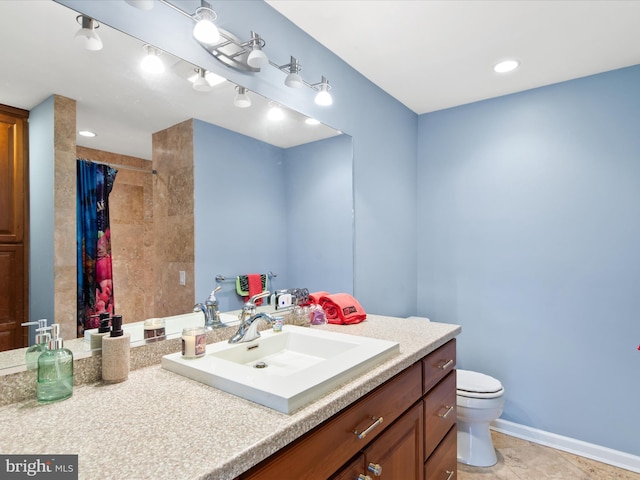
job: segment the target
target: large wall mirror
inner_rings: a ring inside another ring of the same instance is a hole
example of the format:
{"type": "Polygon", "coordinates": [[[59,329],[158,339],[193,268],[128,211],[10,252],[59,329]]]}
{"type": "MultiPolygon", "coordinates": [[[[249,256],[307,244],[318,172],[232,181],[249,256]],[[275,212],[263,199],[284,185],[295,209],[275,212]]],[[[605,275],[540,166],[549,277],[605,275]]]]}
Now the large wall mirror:
{"type": "MultiPolygon", "coordinates": [[[[137,230],[125,220],[119,250],[141,258],[146,241],[156,253],[148,254],[140,265],[126,260],[116,272],[117,254],[114,250],[115,309],[129,321],[187,312],[219,285],[221,309],[234,310],[243,302],[235,291],[235,281],[216,282],[216,275],[229,278],[248,273],[276,273],[270,289],[306,287],[312,290],[353,291],[353,217],[352,138],[326,125],[308,125],[304,116],[283,106],[285,117],[279,122],[269,122],[266,117],[272,102],[250,91],[251,107],[235,108],[236,86],[223,78],[207,92],[193,90],[192,79],[197,78],[196,66],[165,53],[160,56],[165,66],[165,74],[153,76],[140,71],[144,43],[102,24],[97,31],[104,45],[101,51],[87,51],[74,43],[78,13],[51,0],[28,1],[0,1],[1,43],[7,47],[1,50],[0,102],[36,113],[55,94],[75,101],[75,129],[96,131],[96,138],[75,137],[79,156],[95,156],[94,160],[134,167],[117,172],[126,188],[116,201],[124,210],[141,212],[141,217],[166,222],[178,217],[192,226],[189,233],[167,225],[171,239],[148,241],[155,233],[146,223],[137,230]],[[163,165],[173,161],[172,155],[190,154],[192,183],[184,182],[176,172],[163,172],[163,165]],[[186,126],[192,141],[188,148],[172,137],[167,140],[163,133],[186,126]],[[191,235],[192,259],[171,261],[171,254],[185,248],[182,240],[191,235]],[[187,295],[178,295],[180,272],[187,272],[187,295]],[[161,195],[172,197],[163,205],[165,217],[155,219],[161,195]],[[186,215],[181,209],[188,197],[193,201],[192,211],[186,215]],[[129,246],[124,239],[139,238],[144,231],[141,245],[129,246]],[[166,252],[162,264],[155,263],[159,248],[166,252]],[[156,280],[148,280],[153,270],[156,280]]],[[[53,237],[32,231],[30,276],[31,320],[35,320],[48,311],[54,318],[53,293],[39,295],[58,281],[49,265],[41,269],[37,259],[52,253],[53,237]]],[[[0,353],[0,370],[23,363],[20,351],[0,353]]],[[[40,172],[30,164],[31,196],[43,190],[33,184],[40,172]]],[[[40,130],[31,128],[29,145],[38,145],[40,130]]],[[[31,219],[39,218],[38,202],[32,202],[31,219]]]]}

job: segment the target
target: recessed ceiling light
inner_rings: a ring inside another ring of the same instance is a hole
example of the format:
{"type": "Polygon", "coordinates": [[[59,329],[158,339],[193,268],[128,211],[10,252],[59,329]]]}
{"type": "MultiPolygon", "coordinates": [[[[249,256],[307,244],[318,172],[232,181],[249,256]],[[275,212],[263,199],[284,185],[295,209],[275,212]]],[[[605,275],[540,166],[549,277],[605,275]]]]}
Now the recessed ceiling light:
{"type": "Polygon", "coordinates": [[[496,64],[493,68],[496,73],[506,73],[514,70],[519,67],[520,62],[516,60],[506,60],[496,64]]]}
{"type": "Polygon", "coordinates": [[[306,120],[305,118],[305,123],[309,125],[319,125],[320,123],[317,119],[311,118],[307,118],[306,120]]]}
{"type": "Polygon", "coordinates": [[[86,130],[82,130],[77,133],[80,135],[86,137],[96,137],[96,133],[86,130]]]}

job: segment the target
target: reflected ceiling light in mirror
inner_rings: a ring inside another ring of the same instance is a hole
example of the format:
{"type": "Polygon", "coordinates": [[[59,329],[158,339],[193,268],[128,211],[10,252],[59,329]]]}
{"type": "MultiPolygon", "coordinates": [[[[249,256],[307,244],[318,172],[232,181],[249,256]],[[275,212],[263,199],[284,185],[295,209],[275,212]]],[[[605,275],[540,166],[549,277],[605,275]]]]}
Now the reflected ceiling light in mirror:
{"type": "Polygon", "coordinates": [[[323,75],[321,82],[313,86],[315,88],[319,91],[318,92],[315,97],[315,103],[321,106],[328,106],[332,105],[333,101],[332,97],[329,91],[331,88],[327,79],[323,75]]]}
{"type": "Polygon", "coordinates": [[[197,75],[193,83],[193,89],[200,92],[207,92],[211,91],[212,87],[208,81],[206,77],[206,70],[200,68],[196,68],[197,75]]]}
{"type": "Polygon", "coordinates": [[[261,68],[269,64],[269,60],[267,56],[262,49],[265,45],[265,41],[256,33],[251,30],[251,39],[247,43],[252,49],[247,58],[247,64],[254,68],[261,68]]]}
{"type": "Polygon", "coordinates": [[[209,45],[214,45],[218,43],[220,39],[220,34],[214,22],[218,16],[208,3],[203,0],[202,2],[202,6],[197,9],[192,18],[196,21],[193,31],[194,38],[200,42],[209,45]]]}
{"type": "Polygon", "coordinates": [[[85,49],[91,51],[99,51],[104,47],[101,39],[95,30],[101,25],[90,17],[83,15],[76,16],[76,21],[81,25],[81,29],[75,34],[74,40],[85,49]]]}
{"type": "Polygon", "coordinates": [[[284,82],[286,86],[293,88],[301,88],[304,84],[302,79],[299,74],[302,69],[299,63],[295,57],[291,56],[290,59],[290,63],[285,65],[279,66],[278,68],[288,74],[284,82]]]}
{"type": "Polygon", "coordinates": [[[241,108],[247,108],[251,106],[251,100],[249,96],[245,87],[239,86],[235,86],[236,94],[233,102],[236,107],[241,108]]]}
{"type": "Polygon", "coordinates": [[[151,45],[147,44],[142,47],[146,53],[141,63],[141,67],[144,71],[149,73],[158,74],[163,73],[165,68],[164,64],[160,58],[162,51],[151,45]]]}
{"type": "Polygon", "coordinates": [[[281,107],[277,104],[273,102],[269,102],[269,109],[267,115],[268,120],[273,121],[280,121],[284,119],[284,112],[281,107]]]}
{"type": "Polygon", "coordinates": [[[126,3],[136,8],[143,10],[151,10],[153,7],[154,1],[152,0],[125,0],[126,3]]]}
{"type": "Polygon", "coordinates": [[[316,119],[312,118],[308,118],[304,120],[307,125],[315,126],[321,124],[319,123],[321,122],[316,119]]]}

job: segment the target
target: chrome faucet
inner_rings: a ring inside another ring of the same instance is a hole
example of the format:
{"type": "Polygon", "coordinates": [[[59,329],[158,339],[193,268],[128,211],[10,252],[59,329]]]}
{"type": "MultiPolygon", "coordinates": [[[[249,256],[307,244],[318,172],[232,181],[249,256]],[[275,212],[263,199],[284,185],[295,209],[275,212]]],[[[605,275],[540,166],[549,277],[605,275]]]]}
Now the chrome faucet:
{"type": "Polygon", "coordinates": [[[249,342],[260,337],[260,334],[257,329],[260,319],[264,320],[271,325],[274,325],[276,321],[274,317],[267,313],[262,312],[251,316],[242,323],[241,324],[237,332],[230,338],[228,342],[233,344],[238,343],[249,342]]]}
{"type": "Polygon", "coordinates": [[[195,305],[193,311],[195,312],[202,311],[205,318],[205,328],[208,330],[225,326],[225,324],[221,322],[218,307],[218,303],[214,295],[222,288],[219,286],[213,290],[205,303],[199,303],[195,305]]]}
{"type": "Polygon", "coordinates": [[[260,336],[259,332],[257,331],[259,320],[262,319],[268,322],[272,325],[275,323],[275,318],[269,314],[265,313],[256,313],[256,300],[266,297],[270,295],[270,291],[265,291],[250,298],[244,305],[239,315],[239,321],[240,325],[237,332],[229,339],[229,343],[237,343],[248,342],[254,340],[260,336]]]}

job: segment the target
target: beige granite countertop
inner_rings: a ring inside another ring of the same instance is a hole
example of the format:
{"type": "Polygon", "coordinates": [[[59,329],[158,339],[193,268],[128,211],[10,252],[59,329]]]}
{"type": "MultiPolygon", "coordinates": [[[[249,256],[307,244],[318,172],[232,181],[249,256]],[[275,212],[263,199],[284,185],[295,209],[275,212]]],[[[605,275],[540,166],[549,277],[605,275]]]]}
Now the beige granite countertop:
{"type": "Polygon", "coordinates": [[[348,326],[331,325],[311,327],[400,342],[400,353],[367,373],[345,384],[289,416],[162,369],[159,365],[132,371],[127,381],[112,386],[99,383],[76,388],[71,399],[47,405],[38,405],[35,399],[0,407],[0,454],[79,454],[79,479],[91,480],[104,479],[135,480],[151,479],[166,480],[206,479],[225,480],[234,478],[322,422],[460,333],[460,326],[419,320],[369,315],[365,322],[348,326]]]}

